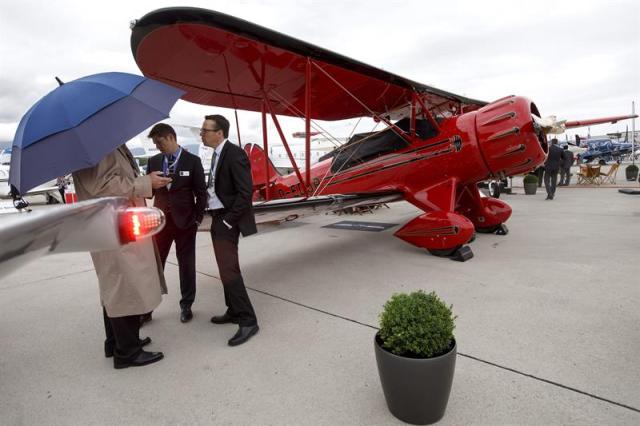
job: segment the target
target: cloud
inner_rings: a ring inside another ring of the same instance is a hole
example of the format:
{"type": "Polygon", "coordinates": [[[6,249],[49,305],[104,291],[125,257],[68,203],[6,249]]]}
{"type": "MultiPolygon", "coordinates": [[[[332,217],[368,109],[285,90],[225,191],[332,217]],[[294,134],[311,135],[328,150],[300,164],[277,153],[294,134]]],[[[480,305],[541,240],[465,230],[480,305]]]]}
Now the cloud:
{"type": "MultiPolygon", "coordinates": [[[[530,96],[542,110],[568,119],[628,113],[631,100],[640,100],[640,4],[632,0],[600,1],[539,1],[527,3],[503,1],[484,2],[451,0],[445,3],[417,1],[370,1],[365,4],[357,1],[216,1],[191,1],[194,6],[216,9],[428,85],[479,99],[491,100],[510,94],[530,96]]],[[[89,74],[107,71],[139,72],[131,54],[129,21],[161,7],[173,6],[172,1],[156,0],[126,1],[112,0],[98,8],[91,2],[63,0],[48,2],[23,0],[4,4],[0,16],[0,101],[3,107],[0,111],[0,140],[35,101],[56,87],[53,77],[58,76],[67,81],[89,74]]],[[[179,102],[171,113],[176,121],[197,125],[213,108],[179,102]]],[[[259,135],[261,124],[259,115],[242,112],[242,133],[259,135]]],[[[282,118],[284,124],[295,132],[303,127],[300,121],[282,118]]],[[[350,126],[343,126],[342,131],[351,132],[350,126]]]]}

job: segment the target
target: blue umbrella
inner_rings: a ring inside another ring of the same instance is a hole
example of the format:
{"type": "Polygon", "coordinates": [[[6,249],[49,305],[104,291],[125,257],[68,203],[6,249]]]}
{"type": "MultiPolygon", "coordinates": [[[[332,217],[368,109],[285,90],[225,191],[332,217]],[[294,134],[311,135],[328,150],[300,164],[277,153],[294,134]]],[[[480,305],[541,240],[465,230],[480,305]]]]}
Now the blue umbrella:
{"type": "Polygon", "coordinates": [[[52,179],[96,164],[109,153],[154,123],[168,117],[171,109],[175,103],[185,92],[160,82],[132,74],[111,72],[88,76],[61,85],[33,105],[20,121],[13,142],[9,181],[22,193],[52,179]]]}

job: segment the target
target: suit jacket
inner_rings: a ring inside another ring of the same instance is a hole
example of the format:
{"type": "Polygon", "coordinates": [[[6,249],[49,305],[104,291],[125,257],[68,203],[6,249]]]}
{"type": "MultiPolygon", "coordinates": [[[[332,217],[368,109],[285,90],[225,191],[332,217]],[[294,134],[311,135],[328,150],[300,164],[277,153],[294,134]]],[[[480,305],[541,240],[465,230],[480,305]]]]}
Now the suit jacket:
{"type": "Polygon", "coordinates": [[[574,161],[574,153],[568,150],[564,150],[563,168],[567,169],[571,167],[574,161]]]}
{"type": "Polygon", "coordinates": [[[258,232],[252,206],[253,187],[250,163],[245,151],[228,140],[224,145],[219,157],[215,173],[215,190],[216,194],[226,210],[223,218],[230,226],[237,226],[244,237],[258,232]]]}
{"type": "MultiPolygon", "coordinates": [[[[149,238],[127,244],[117,249],[91,253],[98,280],[101,301],[109,317],[119,317],[146,313],[155,309],[161,303],[161,293],[166,293],[166,285],[160,261],[156,255],[153,240],[149,238]]],[[[146,206],[145,197],[150,197],[152,193],[151,180],[149,176],[137,176],[137,166],[133,157],[124,144],[109,154],[94,166],[74,172],[73,177],[76,193],[80,201],[99,197],[118,196],[129,198],[133,206],[146,206]]]]}
{"type": "MultiPolygon", "coordinates": [[[[154,190],[154,206],[171,215],[173,222],[180,229],[186,229],[192,227],[196,222],[201,223],[206,205],[207,195],[205,177],[203,167],[199,157],[183,149],[175,168],[175,173],[171,175],[173,180],[169,188],[165,187],[154,190]]],[[[150,158],[147,165],[147,174],[156,171],[163,171],[164,154],[160,153],[150,158]]]]}
{"type": "Polygon", "coordinates": [[[557,145],[551,144],[545,164],[545,170],[549,172],[558,171],[563,164],[563,160],[565,156],[564,154],[564,150],[557,145]]]}

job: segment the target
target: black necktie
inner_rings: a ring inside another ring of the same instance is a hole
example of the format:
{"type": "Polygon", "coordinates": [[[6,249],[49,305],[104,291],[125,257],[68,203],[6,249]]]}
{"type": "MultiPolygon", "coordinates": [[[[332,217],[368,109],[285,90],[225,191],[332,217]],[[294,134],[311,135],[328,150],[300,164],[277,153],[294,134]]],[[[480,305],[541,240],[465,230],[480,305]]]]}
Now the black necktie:
{"type": "Polygon", "coordinates": [[[168,168],[167,173],[170,174],[174,171],[175,156],[173,155],[169,155],[167,158],[167,163],[168,165],[167,170],[168,168]]]}
{"type": "Polygon", "coordinates": [[[209,174],[209,179],[207,187],[213,187],[215,178],[214,172],[216,157],[217,159],[217,152],[214,150],[211,161],[211,166],[209,174]]]}

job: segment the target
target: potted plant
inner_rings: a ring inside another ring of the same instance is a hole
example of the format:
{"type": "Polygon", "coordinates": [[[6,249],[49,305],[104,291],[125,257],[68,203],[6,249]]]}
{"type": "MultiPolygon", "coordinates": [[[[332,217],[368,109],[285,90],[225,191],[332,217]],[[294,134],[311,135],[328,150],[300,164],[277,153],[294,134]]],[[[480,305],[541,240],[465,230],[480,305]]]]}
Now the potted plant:
{"type": "Polygon", "coordinates": [[[380,331],[375,335],[374,344],[377,364],[383,390],[388,407],[392,414],[403,421],[414,424],[428,424],[436,422],[442,418],[446,409],[453,379],[457,350],[456,342],[453,334],[455,318],[451,310],[452,306],[448,306],[433,292],[427,294],[421,290],[408,294],[394,294],[386,303],[380,317],[380,331]]]}
{"type": "Polygon", "coordinates": [[[525,194],[530,195],[535,195],[537,190],[538,185],[538,181],[539,181],[537,176],[533,174],[528,174],[524,176],[523,181],[524,188],[525,192],[525,194]]]}
{"type": "Polygon", "coordinates": [[[638,177],[638,173],[639,169],[637,165],[633,164],[626,167],[625,172],[627,181],[633,181],[637,179],[638,177]]]}

